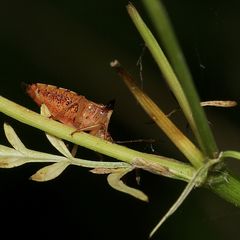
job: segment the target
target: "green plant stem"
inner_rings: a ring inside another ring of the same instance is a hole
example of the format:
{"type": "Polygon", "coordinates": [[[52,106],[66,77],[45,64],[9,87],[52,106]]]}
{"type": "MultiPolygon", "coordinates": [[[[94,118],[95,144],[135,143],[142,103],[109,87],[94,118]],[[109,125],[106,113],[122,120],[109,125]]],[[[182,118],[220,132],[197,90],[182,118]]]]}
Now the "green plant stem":
{"type": "MultiPolygon", "coordinates": [[[[166,169],[172,174],[166,176],[186,181],[191,180],[196,171],[194,168],[189,165],[172,159],[150,154],[140,152],[115,144],[106,141],[82,132],[71,135],[76,130],[65,125],[43,116],[21,106],[1,96],[0,97],[0,112],[1,112],[19,121],[60,138],[109,156],[128,163],[133,164],[138,159],[144,160],[146,167],[145,169],[154,172],[154,167],[156,171],[155,173],[161,174],[161,169],[166,169]]],[[[218,177],[213,176],[210,180],[211,184],[208,185],[212,190],[224,199],[239,207],[240,207],[240,180],[234,177],[227,172],[225,172],[218,177]]]]}
{"type": "Polygon", "coordinates": [[[174,94],[178,101],[185,115],[191,126],[194,124],[191,113],[190,108],[185,95],[179,82],[172,68],[163,52],[158,43],[149,29],[143,21],[141,17],[138,13],[134,6],[130,3],[127,7],[128,12],[132,20],[143,39],[145,43],[152,55],[162,73],[170,88],[174,94]]]}
{"type": "Polygon", "coordinates": [[[219,176],[215,176],[209,179],[210,184],[208,186],[212,191],[222,198],[231,203],[237,207],[240,207],[240,178],[238,177],[236,177],[229,173],[230,172],[226,169],[224,172],[223,170],[219,176]]]}
{"type": "Polygon", "coordinates": [[[240,152],[231,150],[227,150],[227,151],[222,152],[221,157],[224,158],[232,158],[239,159],[240,161],[240,152]]]}
{"type": "Polygon", "coordinates": [[[135,8],[130,3],[127,7],[129,14],[151,53],[169,86],[179,103],[195,135],[204,154],[209,158],[216,158],[218,151],[218,149],[204,113],[203,109],[200,105],[199,97],[196,91],[189,71],[185,63],[185,61],[173,32],[165,10],[161,4],[161,2],[157,0],[142,0],[145,6],[153,23],[157,30],[159,36],[164,39],[165,47],[171,62],[173,64],[174,72],[172,68],[155,38],[140,16],[135,8]]]}
{"type": "Polygon", "coordinates": [[[187,181],[192,178],[195,171],[194,168],[187,164],[168,158],[136,151],[123,146],[112,143],[99,138],[88,134],[83,132],[79,132],[72,134],[76,129],[72,128],[54,120],[40,115],[5,98],[0,95],[0,111],[9,116],[19,121],[34,127],[57,137],[87,148],[103,154],[128,163],[134,165],[134,164],[138,165],[139,160],[144,160],[147,164],[141,168],[160,174],[171,177],[187,181]],[[165,173],[162,171],[165,170],[165,173]]]}

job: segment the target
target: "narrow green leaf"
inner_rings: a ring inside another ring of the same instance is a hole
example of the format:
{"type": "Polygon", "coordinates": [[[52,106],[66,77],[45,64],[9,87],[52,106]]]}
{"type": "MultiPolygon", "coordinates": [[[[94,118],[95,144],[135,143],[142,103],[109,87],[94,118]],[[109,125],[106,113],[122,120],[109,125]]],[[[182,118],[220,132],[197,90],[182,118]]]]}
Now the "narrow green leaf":
{"type": "Polygon", "coordinates": [[[137,189],[130,187],[123,183],[123,182],[121,179],[122,177],[134,169],[132,168],[129,168],[125,169],[119,169],[108,175],[107,179],[110,186],[115,189],[119,191],[123,192],[132,196],[143,201],[148,202],[148,198],[146,194],[145,194],[141,191],[137,189]]]}
{"type": "Polygon", "coordinates": [[[166,220],[179,208],[195,186],[198,186],[205,182],[204,181],[207,175],[209,168],[220,161],[220,159],[215,159],[210,161],[209,161],[204,165],[198,169],[193,177],[188,183],[181,194],[176,201],[168,211],[161,219],[151,232],[149,236],[151,238],[166,220]]]}
{"type": "Polygon", "coordinates": [[[156,36],[161,42],[168,58],[179,80],[187,78],[192,82],[192,77],[188,67],[184,56],[182,52],[172,26],[167,12],[161,0],[141,0],[151,20],[156,31],[156,36]]]}
{"type": "Polygon", "coordinates": [[[240,152],[231,150],[227,150],[229,151],[224,151],[221,153],[221,157],[224,158],[234,158],[240,160],[240,152]]]}
{"type": "MultiPolygon", "coordinates": [[[[196,91],[190,75],[188,78],[178,78],[164,54],[158,43],[149,29],[146,25],[137,11],[131,3],[127,7],[128,12],[136,27],[141,35],[157,64],[169,86],[178,101],[180,106],[184,113],[193,131],[204,154],[210,158],[214,158],[217,156],[218,150],[207,120],[203,110],[200,105],[200,102],[196,91]]],[[[163,23],[167,23],[167,16],[160,7],[157,8],[157,1],[148,0],[144,2],[146,2],[150,7],[151,3],[156,7],[151,7],[154,11],[151,12],[151,14],[156,14],[156,9],[163,12],[159,12],[159,16],[155,16],[157,17],[162,17],[163,23]]],[[[182,60],[181,56],[181,52],[174,52],[175,57],[178,61],[182,60]]],[[[160,26],[162,24],[161,19],[159,18],[159,24],[160,26]]]]}

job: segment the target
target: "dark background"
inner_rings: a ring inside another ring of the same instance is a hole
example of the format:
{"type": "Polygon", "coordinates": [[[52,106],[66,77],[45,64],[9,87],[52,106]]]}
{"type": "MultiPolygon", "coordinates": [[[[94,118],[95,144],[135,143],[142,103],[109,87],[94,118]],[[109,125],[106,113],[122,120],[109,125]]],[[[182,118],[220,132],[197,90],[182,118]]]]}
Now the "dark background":
{"type": "MultiPolygon", "coordinates": [[[[109,66],[110,61],[116,58],[125,66],[140,83],[139,70],[136,64],[143,47],[143,42],[128,16],[125,7],[128,1],[60,1],[26,1],[9,0],[0,2],[0,65],[1,95],[38,112],[36,106],[21,89],[21,82],[42,82],[68,88],[94,101],[103,103],[116,98],[116,105],[110,127],[110,132],[115,140],[128,140],[142,138],[146,139],[153,138],[158,141],[151,146],[145,143],[130,145],[130,147],[151,153],[153,147],[155,153],[184,160],[182,156],[149,119],[114,72],[109,66]]],[[[184,187],[184,183],[142,172],[140,188],[150,196],[150,203],[146,204],[112,189],[107,185],[106,176],[93,175],[86,169],[70,166],[58,179],[45,183],[37,183],[27,179],[44,164],[30,164],[13,169],[0,169],[0,202],[1,208],[0,217],[1,235],[5,235],[9,238],[15,234],[26,239],[39,237],[56,239],[62,237],[69,239],[146,239],[151,229],[176,199],[184,187]]],[[[238,100],[240,91],[239,43],[240,39],[240,4],[236,1],[177,1],[169,0],[165,3],[193,76],[197,89],[202,100],[229,99],[238,100]]],[[[163,226],[153,239],[236,239],[239,231],[240,210],[231,205],[204,189],[196,189],[188,198],[177,212],[163,226]]],[[[209,109],[207,114],[220,149],[231,149],[240,150],[239,134],[240,130],[239,124],[240,116],[239,109],[209,109]]],[[[177,106],[147,49],[142,59],[143,69],[143,89],[168,113],[177,106]]],[[[5,120],[11,123],[27,147],[37,150],[56,153],[41,132],[17,122],[1,114],[1,125],[5,120]]],[[[190,137],[192,137],[180,112],[171,117],[176,123],[190,137]]],[[[81,149],[81,156],[96,160],[100,156],[81,149]]],[[[144,19],[148,20],[140,1],[134,1],[144,19]]],[[[237,162],[233,161],[228,164],[237,175],[240,169],[237,162]]],[[[136,185],[133,173],[126,180],[129,184],[136,185]]],[[[8,144],[1,129],[1,144],[8,144]]]]}

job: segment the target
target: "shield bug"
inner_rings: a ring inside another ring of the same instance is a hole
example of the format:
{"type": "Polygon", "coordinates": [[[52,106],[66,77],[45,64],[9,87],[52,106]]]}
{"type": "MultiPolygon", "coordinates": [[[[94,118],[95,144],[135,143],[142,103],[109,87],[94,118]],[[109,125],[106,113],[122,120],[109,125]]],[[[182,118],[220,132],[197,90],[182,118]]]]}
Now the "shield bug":
{"type": "Polygon", "coordinates": [[[67,89],[61,88],[51,85],[39,83],[34,84],[26,84],[26,91],[29,96],[40,106],[44,104],[48,107],[52,118],[61,122],[69,126],[76,128],[76,131],[85,131],[92,135],[102,138],[106,140],[113,141],[108,131],[108,127],[111,115],[112,115],[114,102],[112,101],[106,105],[95,103],[76,93],[67,89]]]}

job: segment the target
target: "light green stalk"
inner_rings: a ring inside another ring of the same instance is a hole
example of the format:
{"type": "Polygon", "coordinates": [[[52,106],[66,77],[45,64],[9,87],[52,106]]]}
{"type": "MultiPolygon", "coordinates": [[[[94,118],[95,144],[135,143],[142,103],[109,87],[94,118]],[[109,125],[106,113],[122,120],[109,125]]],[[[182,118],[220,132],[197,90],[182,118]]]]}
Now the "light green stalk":
{"type": "Polygon", "coordinates": [[[70,127],[46,117],[40,115],[5,98],[0,95],[0,111],[7,115],[20,121],[57,137],[87,148],[114,158],[126,162],[130,164],[136,165],[150,171],[167,176],[180,179],[187,181],[191,178],[195,171],[193,167],[192,167],[187,164],[168,158],[160,156],[139,152],[120,145],[115,144],[96,137],[83,132],[72,134],[76,129],[70,127]],[[147,163],[142,166],[143,161],[147,163]]]}

